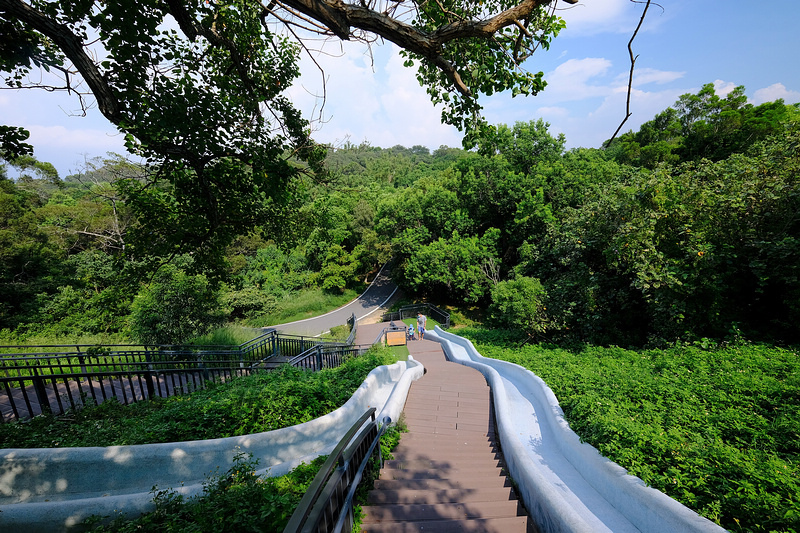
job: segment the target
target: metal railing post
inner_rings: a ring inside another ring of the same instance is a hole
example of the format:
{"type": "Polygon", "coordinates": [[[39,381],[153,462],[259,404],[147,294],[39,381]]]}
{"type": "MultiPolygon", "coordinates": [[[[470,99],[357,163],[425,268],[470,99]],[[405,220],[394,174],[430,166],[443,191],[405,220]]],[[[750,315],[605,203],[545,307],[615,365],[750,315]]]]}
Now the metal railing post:
{"type": "Polygon", "coordinates": [[[155,397],[155,388],[153,378],[154,371],[149,369],[144,371],[145,381],[149,400],[155,397]]]}
{"type": "Polygon", "coordinates": [[[32,380],[39,405],[43,414],[52,412],[44,383],[43,377],[40,375],[37,367],[33,367],[33,373],[32,380]]]}
{"type": "Polygon", "coordinates": [[[81,370],[81,372],[85,374],[88,373],[85,363],[85,358],[86,356],[81,352],[80,347],[79,345],[76,345],[76,350],[78,354],[78,358],[81,370]]]}

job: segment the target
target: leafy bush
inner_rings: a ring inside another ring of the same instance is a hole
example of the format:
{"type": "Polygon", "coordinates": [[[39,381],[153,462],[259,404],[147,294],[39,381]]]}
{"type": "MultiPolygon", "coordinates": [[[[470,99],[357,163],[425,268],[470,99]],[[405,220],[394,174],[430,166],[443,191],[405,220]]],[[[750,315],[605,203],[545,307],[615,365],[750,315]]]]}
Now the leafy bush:
{"type": "MultiPolygon", "coordinates": [[[[321,455],[309,464],[303,463],[286,475],[273,478],[256,476],[255,472],[258,462],[240,452],[235,458],[235,463],[225,474],[209,479],[202,494],[191,498],[185,498],[174,491],[153,489],[156,510],[133,519],[127,519],[124,515],[116,517],[109,523],[104,523],[104,517],[92,517],[85,522],[94,526],[93,532],[125,533],[147,530],[171,531],[177,533],[202,531],[237,532],[242,531],[267,532],[282,532],[298,504],[327,458],[321,455]]],[[[359,506],[365,502],[373,481],[378,477],[380,468],[376,454],[372,458],[356,493],[354,511],[357,523],[363,515],[359,506]]],[[[407,431],[402,420],[386,429],[380,441],[381,455],[386,459],[391,457],[391,452],[397,445],[403,432],[407,431]]]]}
{"type": "Polygon", "coordinates": [[[256,287],[249,286],[240,290],[225,292],[221,297],[221,304],[230,311],[229,315],[231,319],[245,319],[274,311],[277,304],[277,297],[256,287]]]}
{"type": "Polygon", "coordinates": [[[800,363],[795,351],[747,344],[705,349],[708,344],[676,346],[668,350],[637,351],[589,346],[574,351],[536,346],[512,349],[472,330],[460,330],[461,334],[472,337],[481,354],[523,365],[544,379],[555,393],[573,430],[584,440],[646,482],[730,530],[751,532],[800,531],[800,402],[800,363]]]}
{"type": "Polygon", "coordinates": [[[492,290],[492,303],[488,310],[492,323],[501,327],[521,330],[530,336],[544,333],[549,324],[544,303],[547,294],[539,279],[520,276],[512,280],[499,282],[492,290]]]}
{"type": "Polygon", "coordinates": [[[190,345],[201,346],[215,345],[220,346],[237,346],[247,342],[254,338],[254,329],[230,326],[216,329],[205,335],[192,339],[190,345]]]}
{"type": "Polygon", "coordinates": [[[701,161],[676,167],[661,166],[652,171],[630,170],[608,182],[593,184],[582,205],[564,212],[557,225],[552,227],[545,238],[522,247],[517,272],[541,279],[548,291],[551,311],[577,336],[591,343],[633,345],[704,337],[725,338],[734,324],[752,338],[775,340],[780,344],[796,342],[800,337],[795,325],[800,318],[800,227],[796,214],[800,208],[797,175],[800,164],[800,131],[795,125],[779,136],[752,147],[747,155],[735,155],[718,162],[701,161]]]}
{"type": "Polygon", "coordinates": [[[104,518],[95,516],[87,521],[96,526],[91,531],[98,533],[131,533],[141,531],[169,531],[175,533],[206,531],[238,533],[242,531],[263,532],[279,532],[283,530],[302,497],[326,458],[322,456],[307,464],[302,464],[284,476],[273,478],[256,476],[257,461],[241,453],[235,458],[235,463],[226,473],[208,480],[201,495],[187,499],[175,491],[154,489],[155,510],[130,520],[123,516],[116,517],[110,523],[97,525],[104,518]]]}
{"type": "Polygon", "coordinates": [[[422,294],[436,294],[441,298],[454,298],[458,301],[473,303],[480,301],[488,291],[490,282],[487,272],[496,277],[496,267],[498,263],[494,250],[499,232],[493,228],[481,237],[460,236],[456,231],[447,239],[441,238],[427,245],[415,245],[404,266],[405,274],[405,282],[412,290],[422,294]]]}
{"type": "Polygon", "coordinates": [[[195,337],[203,335],[224,322],[225,316],[220,310],[218,295],[207,279],[205,275],[190,275],[170,264],[163,267],[153,282],[141,291],[132,304],[130,319],[130,331],[132,336],[143,344],[183,344],[195,337]]]}

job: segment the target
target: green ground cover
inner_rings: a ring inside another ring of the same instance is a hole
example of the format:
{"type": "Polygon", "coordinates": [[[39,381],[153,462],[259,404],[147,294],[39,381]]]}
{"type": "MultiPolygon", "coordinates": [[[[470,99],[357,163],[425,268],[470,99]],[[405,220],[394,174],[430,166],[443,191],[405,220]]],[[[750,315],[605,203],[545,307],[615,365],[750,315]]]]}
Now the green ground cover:
{"type": "Polygon", "coordinates": [[[313,373],[286,366],[278,371],[247,376],[189,394],[123,406],[115,401],[107,401],[98,406],[89,407],[57,417],[41,416],[25,422],[13,422],[0,425],[0,448],[64,447],[125,445],[227,437],[272,430],[297,424],[319,417],[341,406],[354,392],[373,368],[396,361],[390,352],[381,348],[374,348],[365,355],[347,360],[342,366],[313,373]]]}
{"type": "Polygon", "coordinates": [[[407,345],[403,345],[399,346],[390,346],[385,348],[390,351],[398,360],[407,360],[409,355],[409,351],[407,345]]]}
{"type": "Polygon", "coordinates": [[[719,347],[696,345],[644,351],[588,346],[575,350],[529,345],[519,348],[519,343],[497,332],[467,328],[457,332],[471,339],[482,355],[509,361],[524,366],[543,378],[556,395],[573,430],[602,453],[644,481],[733,532],[800,532],[800,364],[796,351],[767,346],[740,344],[719,347]]]}

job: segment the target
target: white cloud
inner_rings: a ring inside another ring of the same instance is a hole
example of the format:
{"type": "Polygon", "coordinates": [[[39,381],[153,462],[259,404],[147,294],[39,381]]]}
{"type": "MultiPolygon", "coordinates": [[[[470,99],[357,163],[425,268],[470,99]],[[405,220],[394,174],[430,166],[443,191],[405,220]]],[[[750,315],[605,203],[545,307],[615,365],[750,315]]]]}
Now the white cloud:
{"type": "Polygon", "coordinates": [[[567,108],[556,106],[543,106],[536,110],[538,115],[546,120],[555,119],[560,119],[569,117],[570,112],[567,108]]]}
{"type": "MultiPolygon", "coordinates": [[[[585,114],[571,114],[567,120],[559,120],[557,131],[565,134],[568,147],[598,147],[606,140],[611,137],[625,117],[627,92],[623,86],[613,91],[597,106],[585,114]]],[[[644,122],[653,118],[656,114],[672,104],[676,98],[676,91],[667,91],[651,92],[633,89],[631,95],[631,116],[625,123],[621,131],[636,130],[644,122]]]]}
{"type": "Polygon", "coordinates": [[[122,134],[112,135],[103,130],[85,129],[68,129],[63,126],[49,126],[33,125],[28,127],[31,134],[30,140],[38,147],[57,149],[66,149],[78,151],[83,150],[93,152],[124,151],[124,140],[122,134]]]}
{"type": "Polygon", "coordinates": [[[404,59],[399,54],[399,49],[393,45],[392,52],[386,65],[388,76],[385,88],[382,92],[381,100],[388,123],[400,127],[395,131],[385,123],[377,126],[386,138],[394,139],[393,143],[408,146],[416,144],[437,148],[443,144],[454,146],[460,145],[462,135],[453,127],[441,123],[441,108],[433,106],[428,95],[416,79],[415,70],[403,66],[404,59]]]}
{"type": "Polygon", "coordinates": [[[726,81],[718,79],[714,81],[714,87],[716,95],[720,97],[724,97],[728,95],[732,91],[736,88],[737,84],[732,82],[726,82],[726,81]]]}
{"type": "Polygon", "coordinates": [[[603,96],[609,93],[609,87],[601,85],[589,84],[590,79],[606,76],[612,65],[610,60],[602,58],[586,58],[584,59],[571,59],[563,63],[554,70],[544,76],[548,84],[541,96],[548,101],[561,102],[584,99],[591,97],[603,96]]]}
{"type": "Polygon", "coordinates": [[[569,6],[563,2],[557,3],[558,9],[555,13],[566,21],[568,27],[563,34],[572,33],[584,35],[611,31],[615,32],[620,31],[620,19],[628,6],[628,0],[585,0],[577,4],[569,6]]]}
{"type": "Polygon", "coordinates": [[[83,168],[85,160],[104,155],[109,152],[126,154],[123,135],[113,134],[108,130],[77,128],[70,128],[59,125],[54,126],[26,125],[30,133],[29,143],[34,146],[34,154],[37,159],[52,163],[58,170],[62,177],[83,168]]]}
{"type": "MultiPolygon", "coordinates": [[[[414,69],[404,67],[398,48],[393,45],[376,48],[374,58],[364,55],[364,46],[344,43],[346,55],[342,57],[321,56],[318,60],[327,75],[326,97],[323,122],[316,124],[314,137],[319,141],[336,145],[346,141],[356,144],[366,141],[375,146],[389,147],[399,144],[409,147],[418,144],[435,149],[441,145],[460,146],[461,136],[454,128],[440,123],[441,110],[434,107],[424,89],[419,86],[414,69]]],[[[290,96],[297,107],[309,118],[315,104],[319,107],[320,101],[308,93],[322,93],[319,71],[306,59],[301,67],[302,85],[295,85],[290,91],[290,96]]]]}
{"type": "Polygon", "coordinates": [[[768,102],[774,101],[778,99],[783,99],[785,103],[790,104],[800,102],[800,92],[787,89],[782,83],[776,83],[766,87],[755,91],[753,95],[753,103],[757,105],[768,102]]]}
{"type": "MultiPolygon", "coordinates": [[[[578,36],[583,37],[606,33],[631,33],[639,22],[643,9],[643,5],[629,0],[585,0],[573,6],[569,6],[559,1],[557,15],[566,20],[567,26],[561,36],[578,36]]],[[[644,27],[644,31],[658,27],[665,20],[659,14],[654,6],[650,6],[644,27]]]]}
{"type": "MultiPolygon", "coordinates": [[[[584,58],[565,61],[545,76],[549,86],[539,95],[533,98],[512,100],[506,97],[497,97],[489,100],[486,110],[490,122],[512,124],[519,121],[528,121],[541,118],[550,123],[551,134],[564,133],[567,140],[567,147],[599,147],[604,140],[609,139],[625,116],[626,108],[628,74],[626,65],[621,70],[614,68],[613,62],[605,58],[584,58]]],[[[645,90],[647,86],[667,86],[683,77],[683,72],[664,71],[650,68],[638,70],[631,96],[631,116],[621,131],[636,130],[643,123],[674,103],[679,96],[688,91],[684,88],[665,88],[657,90],[645,90]]]]}
{"type": "MultiPolygon", "coordinates": [[[[635,68],[634,72],[633,83],[635,86],[639,86],[652,83],[659,84],[664,84],[669,83],[684,77],[685,72],[665,71],[649,68],[635,68]]],[[[625,82],[627,84],[627,76],[625,82]]]]}

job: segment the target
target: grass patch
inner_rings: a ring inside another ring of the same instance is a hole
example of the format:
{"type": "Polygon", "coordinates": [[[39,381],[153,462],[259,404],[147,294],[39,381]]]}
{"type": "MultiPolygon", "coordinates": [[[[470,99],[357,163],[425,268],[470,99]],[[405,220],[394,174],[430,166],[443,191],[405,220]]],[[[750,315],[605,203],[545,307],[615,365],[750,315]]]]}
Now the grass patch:
{"type": "Polygon", "coordinates": [[[345,324],[343,325],[335,326],[331,328],[330,332],[322,336],[323,339],[341,342],[346,341],[350,334],[350,328],[345,324]]]}
{"type": "Polygon", "coordinates": [[[349,399],[373,368],[396,361],[388,350],[376,346],[366,354],[346,361],[342,366],[314,373],[287,366],[273,372],[267,372],[239,378],[182,396],[155,399],[126,406],[112,400],[60,416],[38,416],[29,421],[0,424],[0,448],[74,447],[124,445],[195,440],[243,435],[282,428],[311,420],[336,409],[349,399]]]}
{"type": "Polygon", "coordinates": [[[227,326],[225,327],[216,329],[210,333],[193,339],[190,344],[196,346],[225,346],[236,347],[251,340],[262,333],[252,329],[234,326],[227,326]]]}
{"type": "Polygon", "coordinates": [[[665,350],[632,351],[614,347],[585,346],[571,351],[547,346],[515,346],[516,339],[492,331],[464,329],[458,333],[471,339],[482,355],[517,363],[543,378],[556,395],[573,430],[602,453],[641,479],[729,530],[751,532],[800,532],[800,364],[796,351],[746,344],[722,347],[680,346],[665,350]]]}
{"type": "Polygon", "coordinates": [[[268,313],[262,314],[252,319],[247,320],[247,325],[255,327],[262,327],[286,323],[310,318],[324,314],[340,307],[355,299],[361,293],[356,290],[348,289],[338,294],[326,292],[321,289],[308,289],[293,293],[278,302],[276,309],[268,313]]]}
{"type": "Polygon", "coordinates": [[[405,344],[400,346],[390,346],[385,348],[390,351],[394,357],[396,357],[398,361],[404,361],[408,360],[409,352],[408,348],[405,344]]]}
{"type": "Polygon", "coordinates": [[[127,337],[121,334],[104,334],[67,336],[45,335],[40,334],[20,336],[6,329],[0,331],[0,345],[48,346],[58,346],[65,345],[74,349],[74,345],[102,345],[125,344],[131,344],[131,340],[127,337]]]}

